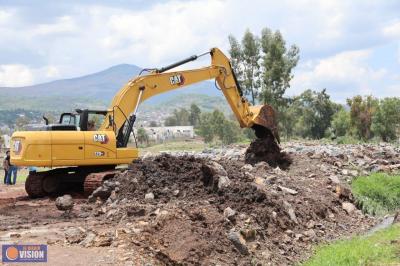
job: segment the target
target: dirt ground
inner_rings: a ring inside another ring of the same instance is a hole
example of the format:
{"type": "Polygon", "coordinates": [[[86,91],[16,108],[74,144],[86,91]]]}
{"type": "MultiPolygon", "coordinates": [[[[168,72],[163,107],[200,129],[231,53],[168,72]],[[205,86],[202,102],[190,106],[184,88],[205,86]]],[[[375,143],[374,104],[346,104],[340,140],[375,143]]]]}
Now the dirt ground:
{"type": "Polygon", "coordinates": [[[11,187],[0,186],[0,242],[4,244],[17,243],[48,244],[50,265],[294,265],[308,258],[316,244],[365,232],[376,223],[376,219],[362,214],[353,204],[353,199],[347,188],[347,182],[351,177],[364,172],[379,163],[389,169],[399,163],[399,152],[381,152],[381,147],[365,147],[369,152],[357,149],[340,153],[320,152],[318,147],[300,149],[295,145],[285,147],[293,163],[286,170],[260,162],[253,165],[245,163],[245,153],[242,147],[233,148],[224,154],[242,154],[238,156],[211,154],[168,155],[150,156],[134,163],[114,179],[106,182],[100,190],[94,193],[89,201],[82,196],[74,196],[73,212],[68,216],[55,208],[54,199],[48,198],[32,200],[27,198],[22,185],[11,187]],[[360,167],[356,168],[358,160],[364,160],[360,167]]]}

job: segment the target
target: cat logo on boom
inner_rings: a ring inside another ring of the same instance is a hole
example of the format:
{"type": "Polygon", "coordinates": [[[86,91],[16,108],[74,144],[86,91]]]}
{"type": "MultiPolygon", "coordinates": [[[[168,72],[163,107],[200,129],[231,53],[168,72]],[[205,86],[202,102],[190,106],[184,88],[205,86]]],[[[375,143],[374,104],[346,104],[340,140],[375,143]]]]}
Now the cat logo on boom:
{"type": "Polygon", "coordinates": [[[173,85],[183,85],[184,83],[184,79],[183,75],[179,74],[172,76],[168,79],[170,79],[170,84],[173,85]]]}
{"type": "Polygon", "coordinates": [[[109,140],[107,135],[105,134],[95,134],[93,137],[93,141],[96,142],[100,142],[98,143],[104,144],[108,143],[108,139],[109,140]]]}

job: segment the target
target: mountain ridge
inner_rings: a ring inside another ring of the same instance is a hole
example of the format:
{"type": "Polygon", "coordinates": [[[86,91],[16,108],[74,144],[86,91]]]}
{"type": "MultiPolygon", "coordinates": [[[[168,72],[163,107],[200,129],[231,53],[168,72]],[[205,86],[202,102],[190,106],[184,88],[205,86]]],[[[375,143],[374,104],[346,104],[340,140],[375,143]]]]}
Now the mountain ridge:
{"type": "MultiPolygon", "coordinates": [[[[9,110],[19,108],[33,110],[50,111],[65,111],[72,110],[76,108],[107,108],[114,96],[123,85],[131,79],[137,76],[141,70],[139,66],[128,64],[119,64],[98,72],[72,78],[56,80],[44,83],[27,86],[17,87],[0,87],[0,110],[9,110]]],[[[185,94],[202,94],[212,96],[222,96],[221,92],[214,88],[214,83],[207,81],[200,83],[155,96],[146,101],[146,104],[159,104],[178,95],[185,94]]]]}

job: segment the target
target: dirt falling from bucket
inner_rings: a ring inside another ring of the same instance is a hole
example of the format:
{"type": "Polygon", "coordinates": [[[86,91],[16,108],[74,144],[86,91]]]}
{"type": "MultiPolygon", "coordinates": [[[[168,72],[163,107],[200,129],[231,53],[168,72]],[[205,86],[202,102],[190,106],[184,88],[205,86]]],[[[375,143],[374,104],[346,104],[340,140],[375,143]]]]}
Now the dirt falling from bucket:
{"type": "Polygon", "coordinates": [[[273,137],[266,138],[260,138],[253,141],[250,145],[246,151],[245,156],[245,162],[253,165],[257,163],[262,161],[267,162],[270,166],[275,167],[279,166],[282,169],[288,169],[292,162],[292,158],[286,153],[281,151],[280,147],[276,142],[273,137]]]}

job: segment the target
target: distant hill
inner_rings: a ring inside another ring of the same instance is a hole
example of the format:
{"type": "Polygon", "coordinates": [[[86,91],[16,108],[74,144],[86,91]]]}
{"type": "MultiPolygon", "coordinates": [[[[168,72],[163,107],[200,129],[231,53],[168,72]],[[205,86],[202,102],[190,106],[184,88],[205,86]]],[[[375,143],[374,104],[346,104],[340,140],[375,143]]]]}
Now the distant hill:
{"type": "MultiPolygon", "coordinates": [[[[0,87],[0,110],[9,110],[21,108],[29,110],[50,111],[69,111],[78,108],[91,108],[102,109],[107,108],[112,99],[119,89],[128,81],[139,73],[141,69],[137,65],[121,64],[97,73],[75,78],[59,80],[46,83],[22,87],[0,87]]],[[[207,81],[188,87],[156,96],[146,101],[146,105],[158,105],[169,100],[173,101],[180,95],[200,94],[211,96],[222,96],[221,92],[216,89],[213,82],[207,81]]]]}

